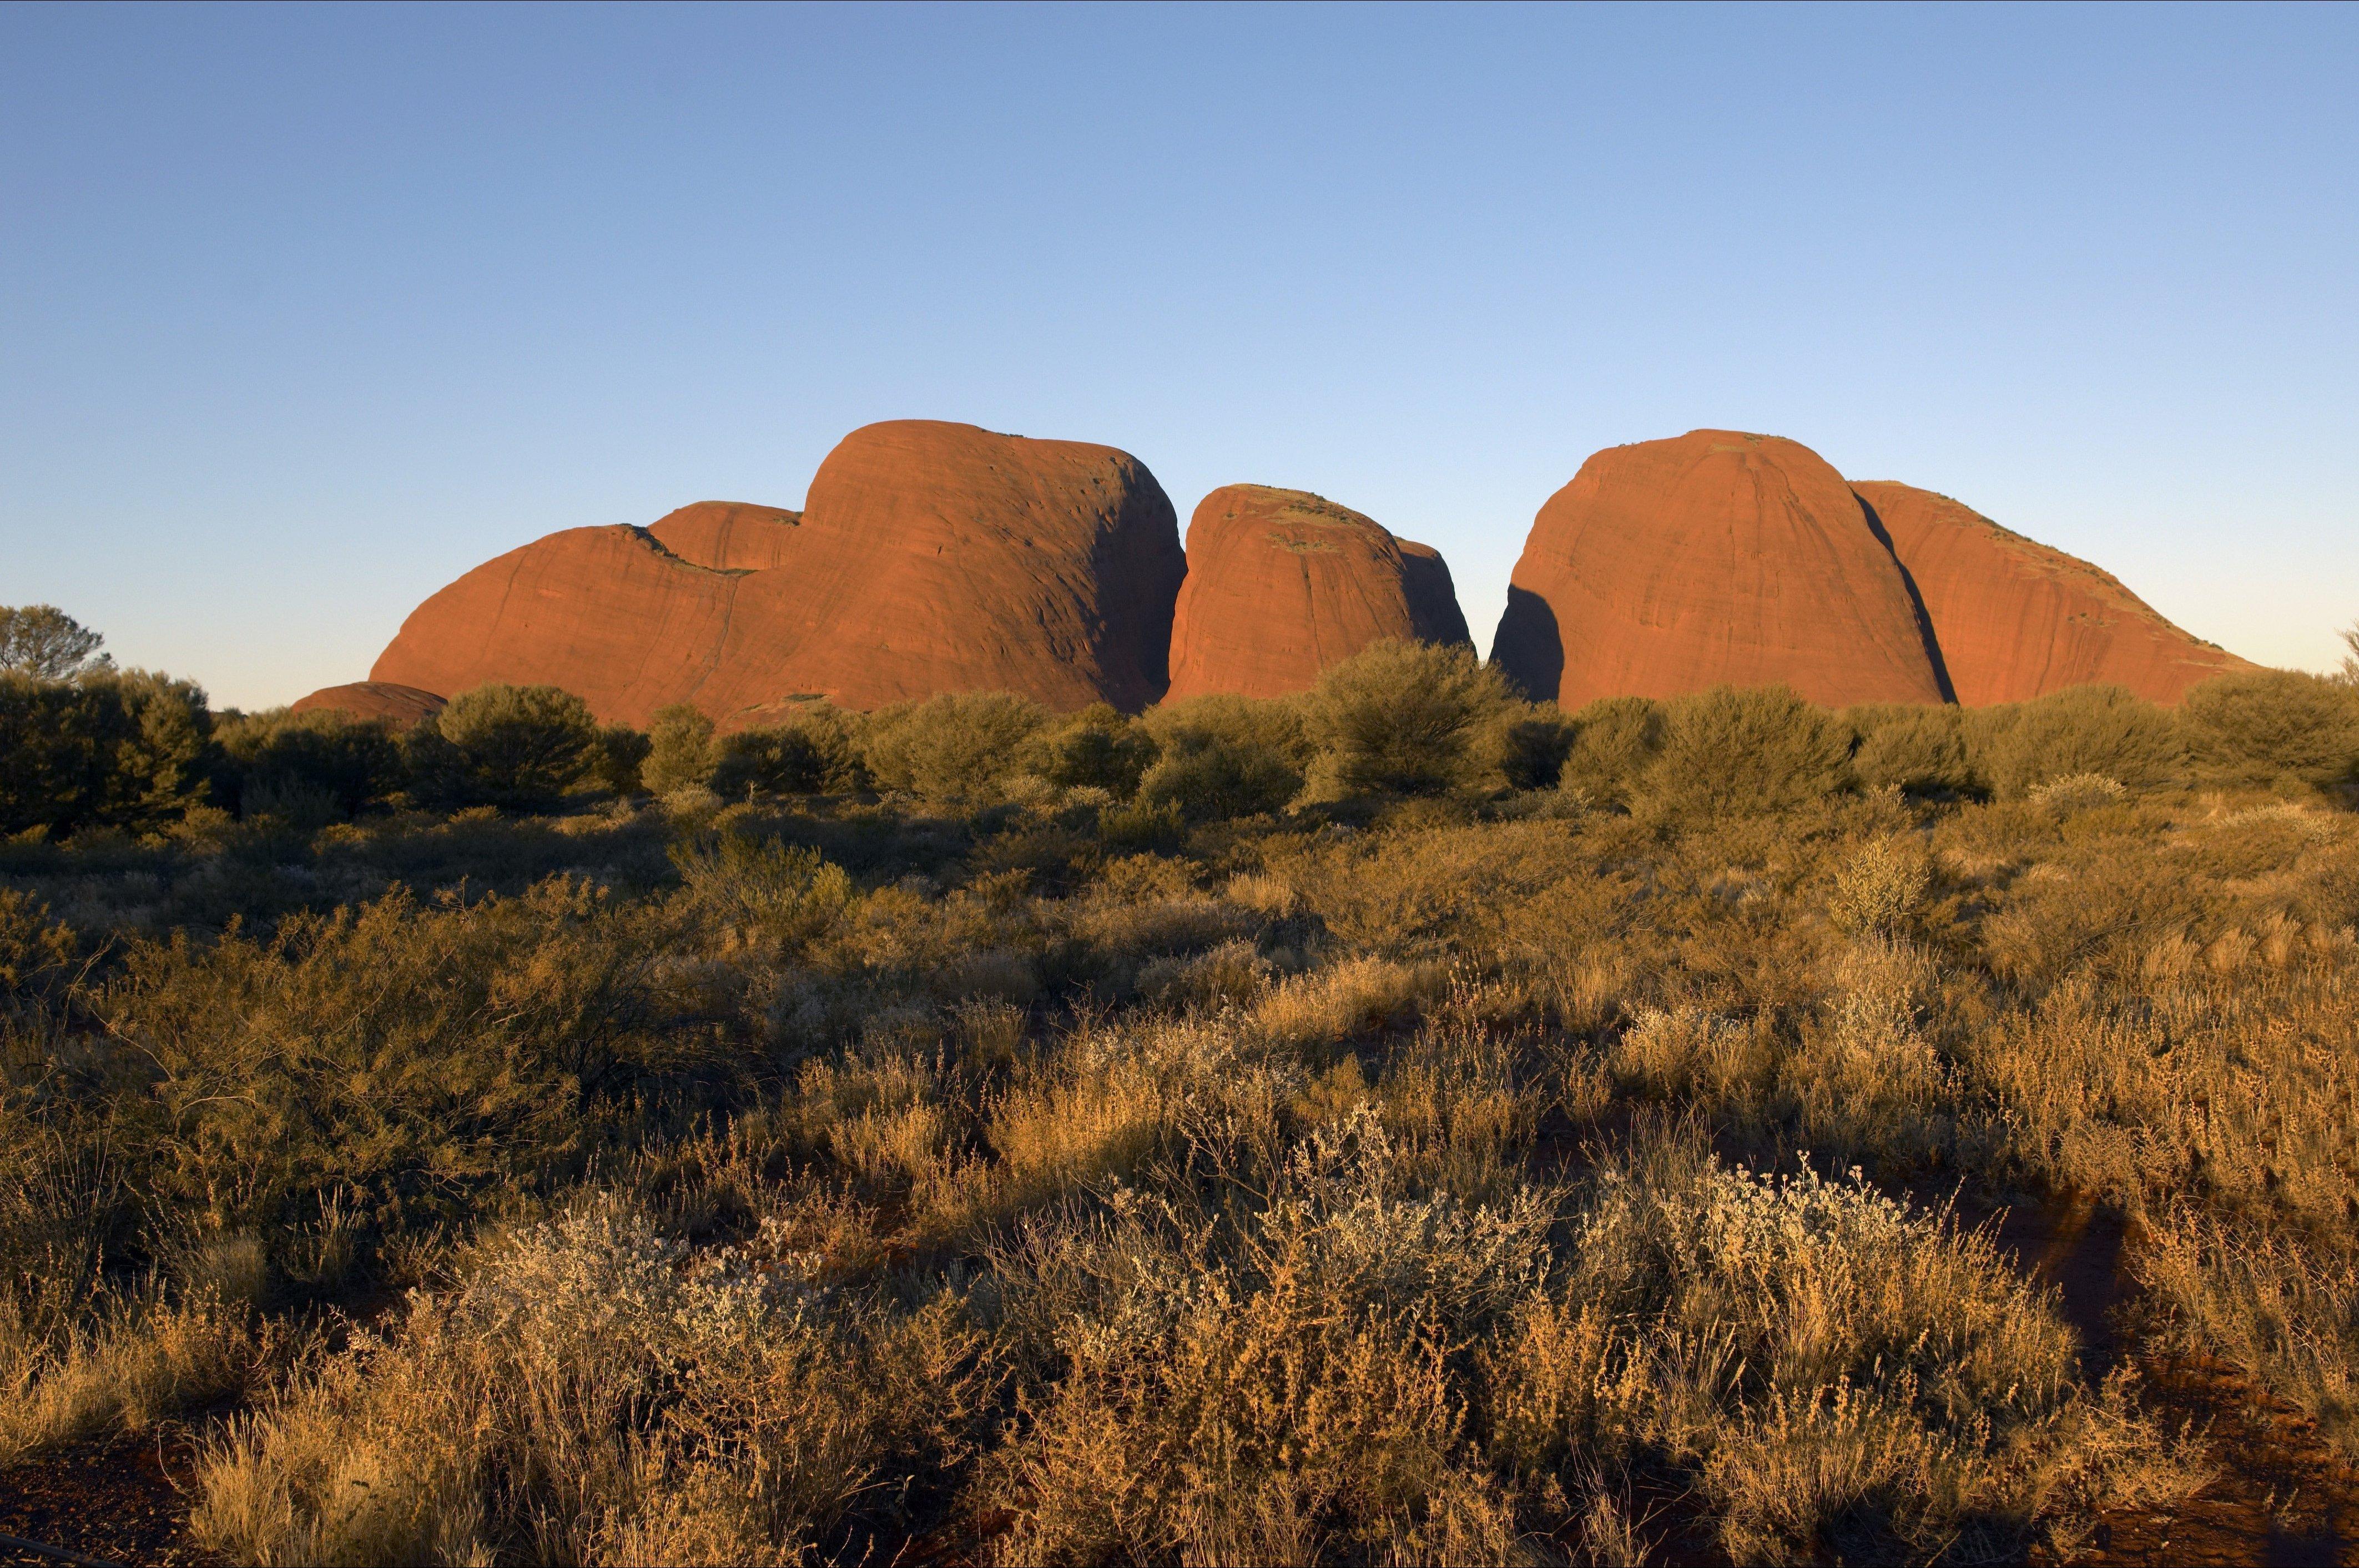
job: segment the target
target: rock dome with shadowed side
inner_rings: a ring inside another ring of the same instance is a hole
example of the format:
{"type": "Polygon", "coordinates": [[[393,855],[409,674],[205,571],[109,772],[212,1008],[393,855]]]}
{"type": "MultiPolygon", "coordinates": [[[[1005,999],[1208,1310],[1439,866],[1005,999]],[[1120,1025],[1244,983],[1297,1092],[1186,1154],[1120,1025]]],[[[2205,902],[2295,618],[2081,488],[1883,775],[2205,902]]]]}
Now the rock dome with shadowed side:
{"type": "Polygon", "coordinates": [[[406,728],[440,712],[447,704],[443,696],[410,686],[373,681],[327,687],[305,696],[289,706],[296,714],[318,711],[339,711],[359,719],[383,721],[398,728],[406,728]]]}
{"type": "Polygon", "coordinates": [[[2154,702],[2175,704],[2190,686],[2217,674],[2255,666],[2187,633],[2155,612],[2110,574],[2083,561],[2017,535],[1946,496],[1893,482],[1864,482],[1853,486],[1885,532],[1924,603],[1959,702],[1972,706],[2017,702],[2082,683],[2114,683],[2154,702]]]}
{"type": "Polygon", "coordinates": [[[1541,508],[1515,572],[1493,655],[1530,696],[1576,707],[1601,696],[1669,697],[1718,685],[1787,684],[1810,701],[1833,708],[1864,702],[1942,702],[1948,695],[1930,631],[1902,572],[1842,476],[1812,451],[1785,439],[1721,430],[1601,451],[1541,508]]]}
{"type": "Polygon", "coordinates": [[[670,552],[693,564],[727,571],[757,571],[786,565],[798,537],[800,513],[746,503],[705,501],[680,507],[651,525],[647,531],[670,552]]]}
{"type": "Polygon", "coordinates": [[[694,564],[670,552],[646,528],[614,526],[577,528],[552,534],[479,566],[431,596],[414,610],[372,669],[371,679],[454,693],[491,681],[557,685],[582,697],[602,721],[644,725],[658,707],[692,699],[713,670],[739,586],[752,577],[694,564]]]}
{"type": "Polygon", "coordinates": [[[1173,508],[1151,473],[1136,457],[1107,446],[998,434],[963,424],[912,420],[870,425],[844,438],[814,475],[788,565],[744,577],[717,667],[696,698],[720,722],[796,695],[823,695],[842,707],[871,708],[950,691],[1007,690],[1066,711],[1103,701],[1133,712],[1163,696],[1174,598],[1185,570],[1173,508]]]}
{"type": "Polygon", "coordinates": [[[1462,643],[1469,640],[1444,562],[1430,548],[1399,540],[1372,519],[1310,493],[1248,485],[1225,486],[1206,496],[1191,517],[1187,541],[1187,575],[1180,589],[1172,630],[1170,697],[1175,700],[1216,691],[1266,698],[1310,689],[1322,670],[1386,637],[1462,643]]]}

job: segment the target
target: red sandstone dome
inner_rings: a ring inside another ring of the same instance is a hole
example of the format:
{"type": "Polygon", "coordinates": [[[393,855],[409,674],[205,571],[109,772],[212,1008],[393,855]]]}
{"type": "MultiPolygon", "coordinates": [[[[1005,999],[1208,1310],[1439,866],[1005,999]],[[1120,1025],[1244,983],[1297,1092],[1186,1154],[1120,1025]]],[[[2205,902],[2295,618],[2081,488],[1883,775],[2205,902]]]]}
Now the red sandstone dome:
{"type": "Polygon", "coordinates": [[[1310,688],[1322,669],[1385,637],[1463,643],[1469,640],[1444,561],[1430,548],[1400,540],[1366,517],[1306,492],[1247,485],[1223,487],[1208,495],[1193,512],[1187,540],[1187,574],[1179,593],[1172,629],[1169,696],[1174,700],[1216,691],[1267,698],[1310,688]]]}
{"type": "Polygon", "coordinates": [[[382,721],[404,729],[440,712],[446,704],[443,696],[410,686],[373,681],[323,688],[294,702],[289,710],[297,713],[328,710],[342,712],[357,719],[382,721]]]}
{"type": "Polygon", "coordinates": [[[2118,684],[2150,701],[2175,704],[2190,686],[2216,674],[2254,666],[2172,626],[2108,573],[2081,560],[2013,533],[1946,496],[1893,482],[1862,482],[1854,487],[1880,524],[1925,605],[1958,702],[1973,706],[2026,700],[2065,687],[2095,682],[2118,684]]]}
{"type": "Polygon", "coordinates": [[[1163,694],[1173,600],[1184,568],[1171,505],[1138,460],[1109,447],[1010,436],[936,421],[893,421],[853,431],[821,463],[802,514],[738,504],[701,502],[647,528],[594,527],[554,534],[477,568],[420,604],[376,663],[372,677],[451,693],[489,681],[557,684],[580,694],[602,719],[644,724],[658,707],[692,701],[725,727],[753,722],[780,702],[814,695],[861,709],[947,691],[1010,689],[1064,710],[1103,700],[1134,711],[1163,694]]]}
{"type": "Polygon", "coordinates": [[[797,538],[799,513],[751,504],[707,501],[679,508],[650,526],[647,531],[668,550],[692,564],[728,571],[755,571],[782,565],[797,538]]]}
{"type": "Polygon", "coordinates": [[[1831,707],[1867,702],[1942,702],[1947,697],[1926,623],[1903,573],[1843,477],[1811,450],[1782,438],[1706,430],[1597,452],[1541,509],[1511,579],[1509,602],[1495,639],[1494,656],[1534,699],[1554,698],[1569,709],[1608,695],[1672,696],[1720,684],[1787,683],[1806,699],[1831,707]]]}
{"type": "Polygon", "coordinates": [[[996,434],[968,425],[911,420],[870,425],[847,436],[824,461],[811,482],[796,544],[784,566],[743,579],[734,619],[713,675],[696,698],[718,719],[797,695],[822,695],[845,707],[869,708],[945,691],[1006,689],[1068,711],[1102,700],[1135,712],[1164,694],[1173,601],[1185,569],[1173,508],[1147,466],[1114,447],[996,434]]]}

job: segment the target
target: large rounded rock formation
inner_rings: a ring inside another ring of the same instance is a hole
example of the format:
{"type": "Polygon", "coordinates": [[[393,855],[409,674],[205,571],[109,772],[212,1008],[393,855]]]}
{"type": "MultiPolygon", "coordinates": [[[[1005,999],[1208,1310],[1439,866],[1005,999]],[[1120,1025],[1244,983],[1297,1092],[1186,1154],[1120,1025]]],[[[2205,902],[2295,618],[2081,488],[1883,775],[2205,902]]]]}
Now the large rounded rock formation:
{"type": "Polygon", "coordinates": [[[1445,562],[1430,548],[1400,540],[1371,518],[1306,492],[1241,484],[1214,490],[1196,506],[1187,536],[1187,574],[1179,591],[1171,638],[1169,696],[1175,700],[1215,691],[1266,698],[1309,689],[1323,669],[1381,639],[1400,638],[1463,643],[1469,640],[1445,562]]]}
{"type": "Polygon", "coordinates": [[[2110,574],[2087,562],[2011,532],[1947,496],[1894,482],[1863,482],[1854,486],[1912,580],[1934,630],[1957,701],[1972,706],[2013,702],[2082,683],[2115,683],[2157,702],[2176,703],[2190,687],[2215,674],[2255,667],[2168,622],[2110,574]]]}
{"type": "Polygon", "coordinates": [[[1541,508],[1515,572],[1493,655],[1534,699],[1553,698],[1569,708],[1608,695],[1672,696],[1720,684],[1787,684],[1806,699],[1832,707],[1864,702],[1942,702],[1948,696],[1929,627],[1904,575],[1841,474],[1810,450],[1783,438],[1705,430],[1599,452],[1541,508]]]}
{"type": "Polygon", "coordinates": [[[291,713],[301,713],[318,711],[336,711],[360,720],[380,721],[402,730],[437,713],[447,704],[441,695],[410,686],[373,681],[327,687],[304,696],[290,705],[291,713]]]}
{"type": "Polygon", "coordinates": [[[893,421],[853,431],[821,463],[802,514],[739,503],[698,503],[646,528],[588,528],[555,533],[477,568],[420,604],[377,661],[371,678],[452,693],[486,681],[556,684],[581,695],[602,719],[644,724],[658,707],[693,702],[726,728],[757,721],[780,704],[819,696],[859,709],[951,691],[1008,689],[1064,710],[1104,701],[1135,712],[1164,693],[1173,600],[1185,570],[1172,506],[1142,463],[1108,446],[1015,437],[936,421],[893,421]]]}
{"type": "Polygon", "coordinates": [[[842,706],[867,709],[944,691],[1006,689],[1067,711],[1102,701],[1135,712],[1164,694],[1173,600],[1185,570],[1173,508],[1151,473],[1134,456],[1107,446],[998,434],[963,424],[911,420],[870,425],[843,438],[811,481],[796,543],[784,566],[743,579],[735,617],[714,674],[697,695],[717,720],[796,696],[823,696],[842,706]]]}

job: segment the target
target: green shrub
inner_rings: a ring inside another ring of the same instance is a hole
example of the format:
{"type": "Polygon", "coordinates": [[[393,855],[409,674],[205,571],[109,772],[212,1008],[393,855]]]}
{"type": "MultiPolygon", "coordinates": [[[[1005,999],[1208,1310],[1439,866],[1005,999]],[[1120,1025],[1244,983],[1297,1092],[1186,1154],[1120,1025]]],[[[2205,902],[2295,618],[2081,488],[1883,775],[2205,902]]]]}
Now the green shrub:
{"type": "Polygon", "coordinates": [[[1558,784],[1577,735],[1577,725],[1552,702],[1544,702],[1505,713],[1493,744],[1506,786],[1518,791],[1549,789],[1558,784]]]}
{"type": "Polygon", "coordinates": [[[862,760],[881,788],[908,793],[937,806],[989,803],[1003,797],[1007,781],[1021,771],[1028,743],[1049,723],[1048,712],[1032,700],[1008,691],[949,693],[874,713],[859,741],[862,760]]]}
{"type": "Polygon", "coordinates": [[[273,805],[306,792],[326,796],[344,817],[386,801],[409,781],[398,738],[386,724],[331,709],[295,713],[282,708],[255,714],[226,717],[216,724],[213,733],[225,764],[218,791],[240,814],[261,816],[273,805]]]}
{"type": "Polygon", "coordinates": [[[58,835],[96,826],[150,831],[179,818],[203,799],[209,786],[204,768],[212,722],[203,692],[192,684],[147,672],[103,669],[66,681],[43,681],[21,674],[0,672],[0,836],[38,828],[58,835]]]}
{"type": "Polygon", "coordinates": [[[1145,807],[1169,806],[1190,822],[1221,820],[1280,811],[1301,789],[1310,749],[1300,713],[1293,703],[1249,699],[1230,694],[1210,694],[1150,710],[1141,720],[1158,746],[1158,758],[1141,778],[1137,797],[1145,807]]]}
{"type": "Polygon", "coordinates": [[[853,791],[862,787],[866,777],[854,749],[851,726],[839,710],[817,707],[812,713],[798,713],[782,724],[743,729],[723,738],[719,744],[720,760],[711,778],[712,788],[725,800],[744,800],[758,794],[799,795],[853,791]]]}
{"type": "Polygon", "coordinates": [[[1506,719],[1514,704],[1503,676],[1464,647],[1388,640],[1375,643],[1322,671],[1306,710],[1311,738],[1319,748],[1318,773],[1343,793],[1432,794],[1486,786],[1497,777],[1498,759],[1475,742],[1506,719]]]}
{"type": "Polygon", "coordinates": [[[712,720],[694,706],[682,703],[658,709],[652,717],[648,733],[650,749],[641,769],[642,781],[649,791],[661,797],[690,785],[709,785],[721,757],[712,720]]]}
{"type": "Polygon", "coordinates": [[[1158,746],[1144,727],[1108,704],[1100,702],[1067,717],[1038,736],[1041,776],[1062,788],[1097,788],[1125,800],[1136,793],[1141,777],[1156,758],[1158,746]]]}
{"type": "Polygon", "coordinates": [[[602,787],[618,796],[628,797],[637,793],[643,789],[642,769],[653,746],[648,735],[625,724],[608,724],[599,728],[592,758],[590,776],[602,787]]]}
{"type": "Polygon", "coordinates": [[[2002,799],[2020,800],[2043,782],[2081,775],[2102,775],[2134,789],[2155,787],[2181,774],[2185,748],[2172,714],[2115,685],[2089,685],[2063,690],[2027,702],[1967,712],[1964,729],[1969,758],[1980,784],[2002,799]]]}
{"type": "Polygon", "coordinates": [[[1720,687],[1678,699],[1667,707],[1665,743],[1646,785],[1649,801],[1671,812],[1706,816],[1740,815],[1783,811],[1824,799],[1845,785],[1851,738],[1845,725],[1781,685],[1748,689],[1720,687]]]}
{"type": "Polygon", "coordinates": [[[1570,716],[1574,736],[1559,770],[1558,788],[1582,795],[1593,807],[1629,807],[1661,751],[1666,735],[1662,704],[1636,696],[1597,699],[1570,716]]]}
{"type": "Polygon", "coordinates": [[[1967,760],[1963,712],[1952,705],[1896,704],[1862,704],[1844,710],[1840,716],[1857,736],[1851,764],[1859,783],[1873,788],[1894,788],[1918,794],[1962,793],[1973,786],[1973,774],[1967,760]]]}
{"type": "Polygon", "coordinates": [[[429,800],[450,804],[486,804],[527,809],[552,806],[588,774],[598,741],[598,726],[582,700],[554,686],[513,686],[493,682],[457,695],[441,710],[431,724],[419,726],[405,742],[417,790],[429,800]]]}
{"type": "Polygon", "coordinates": [[[2328,678],[2290,670],[2263,670],[2222,675],[2190,689],[2180,711],[2193,760],[2210,775],[2233,782],[2266,783],[2282,777],[2318,786],[2348,777],[2359,760],[2359,693],[2328,678]]]}

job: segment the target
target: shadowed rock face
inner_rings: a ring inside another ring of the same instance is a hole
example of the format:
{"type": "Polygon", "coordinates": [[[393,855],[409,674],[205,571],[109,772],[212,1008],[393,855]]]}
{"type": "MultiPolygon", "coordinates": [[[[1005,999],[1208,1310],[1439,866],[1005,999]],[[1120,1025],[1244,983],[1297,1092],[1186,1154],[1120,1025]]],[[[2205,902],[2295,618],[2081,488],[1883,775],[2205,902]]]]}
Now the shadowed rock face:
{"type": "Polygon", "coordinates": [[[1399,540],[1370,518],[1307,492],[1234,485],[1210,493],[1193,513],[1188,535],[1187,575],[1179,592],[1171,639],[1171,699],[1218,691],[1266,698],[1310,688],[1321,670],[1383,638],[1469,641],[1444,561],[1428,547],[1399,540]]]}
{"type": "Polygon", "coordinates": [[[406,729],[446,706],[444,697],[414,687],[372,681],[322,688],[291,703],[289,711],[298,713],[324,710],[340,711],[360,719],[383,721],[398,729],[406,729]]]}
{"type": "Polygon", "coordinates": [[[1893,482],[1862,482],[1854,487],[1885,531],[1925,605],[1959,702],[1971,706],[2021,701],[2070,686],[2096,682],[2118,684],[2154,702],[2175,704],[2190,686],[2220,672],[2254,668],[2248,662],[2188,634],[2160,616],[2110,574],[2081,560],[2013,533],[1948,497],[1893,482]]]}
{"type": "Polygon", "coordinates": [[[680,507],[650,526],[648,532],[670,552],[693,564],[728,571],[759,571],[784,564],[798,535],[800,513],[751,504],[709,501],[680,507]]]}
{"type": "Polygon", "coordinates": [[[589,528],[556,533],[477,568],[424,602],[377,661],[371,678],[452,693],[488,681],[556,684],[580,694],[601,719],[641,724],[668,703],[694,702],[725,728],[745,724],[791,698],[819,696],[858,709],[956,690],[1012,690],[1064,710],[1103,700],[1135,712],[1164,692],[1173,599],[1184,569],[1172,507],[1143,463],[1110,447],[998,435],[966,425],[898,420],[853,431],[821,463],[802,514],[741,504],[701,502],[648,528],[589,528]]]}
{"type": "Polygon", "coordinates": [[[1673,696],[1719,684],[1786,683],[1808,700],[1832,707],[1867,702],[1942,702],[1947,695],[1930,636],[1903,573],[1844,480],[1817,454],[1791,441],[1730,430],[1701,430],[1597,452],[1541,509],[1514,573],[1493,655],[1534,699],[1554,698],[1569,709],[1608,695],[1673,696]]]}

